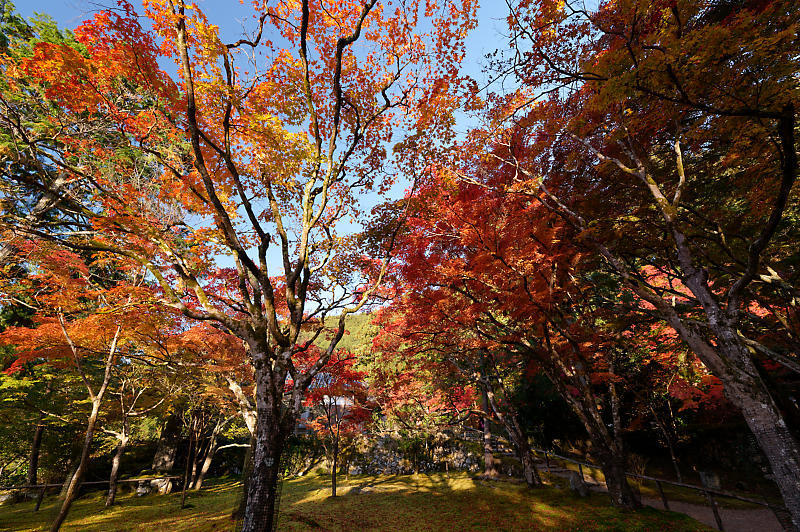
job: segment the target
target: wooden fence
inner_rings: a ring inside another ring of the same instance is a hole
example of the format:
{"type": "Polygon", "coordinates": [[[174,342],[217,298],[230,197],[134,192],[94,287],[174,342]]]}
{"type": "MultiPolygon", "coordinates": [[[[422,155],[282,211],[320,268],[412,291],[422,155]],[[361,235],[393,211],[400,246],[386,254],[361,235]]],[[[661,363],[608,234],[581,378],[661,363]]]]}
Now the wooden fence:
{"type": "MultiPolygon", "coordinates": [[[[697,491],[703,494],[708,504],[712,509],[717,527],[720,531],[724,531],[724,527],[716,498],[728,498],[768,508],[772,510],[781,525],[787,530],[792,530],[790,514],[784,506],[774,505],[765,500],[760,500],[746,497],[726,491],[653,477],[625,472],[628,477],[655,483],[665,509],[670,510],[668,498],[663,488],[664,484],[697,491]]],[[[584,478],[583,467],[602,469],[599,465],[584,462],[568,457],[563,456],[541,449],[532,448],[533,451],[544,456],[545,465],[550,472],[550,459],[555,458],[577,464],[582,479],[584,478]]]]}
{"type": "MultiPolygon", "coordinates": [[[[52,483],[50,484],[33,484],[14,486],[0,486],[0,491],[31,490],[36,489],[40,490],[37,499],[34,511],[38,511],[40,507],[45,494],[48,488],[58,487],[62,487],[64,483],[52,483]]],[[[116,483],[135,483],[156,480],[180,480],[181,476],[164,476],[162,477],[153,477],[129,479],[118,479],[116,483]]],[[[110,480],[102,480],[100,481],[91,481],[81,482],[80,487],[84,486],[108,484],[110,480]]]]}

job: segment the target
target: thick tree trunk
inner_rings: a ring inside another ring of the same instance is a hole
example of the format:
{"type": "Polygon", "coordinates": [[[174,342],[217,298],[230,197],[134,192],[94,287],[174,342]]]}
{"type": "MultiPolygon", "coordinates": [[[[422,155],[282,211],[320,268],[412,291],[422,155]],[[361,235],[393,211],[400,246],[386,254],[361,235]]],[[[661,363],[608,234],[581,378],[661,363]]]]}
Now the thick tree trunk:
{"type": "Polygon", "coordinates": [[[80,460],[77,468],[71,479],[68,487],[60,510],[50,529],[51,532],[57,532],[62,525],[77,494],[89,463],[90,451],[96,425],[100,404],[100,397],[96,397],[93,403],[91,413],[88,420],[86,432],[80,460]]]}
{"type": "Polygon", "coordinates": [[[119,443],[112,461],[112,467],[109,479],[109,485],[107,497],[105,503],[105,507],[109,507],[114,504],[117,490],[117,482],[119,474],[121,460],[128,443],[128,436],[123,436],[119,443]]]}
{"type": "Polygon", "coordinates": [[[247,501],[241,532],[270,532],[275,529],[276,507],[280,461],[280,457],[288,434],[294,424],[294,416],[287,412],[281,417],[282,400],[285,374],[274,375],[267,359],[254,356],[254,362],[256,377],[256,398],[257,410],[256,445],[253,454],[253,466],[247,491],[247,501]]]}
{"type": "Polygon", "coordinates": [[[791,515],[795,528],[800,531],[800,452],[797,441],[787,427],[784,419],[761,382],[747,375],[740,377],[726,386],[726,394],[731,401],[740,408],[745,420],[770,464],[774,479],[782,495],[784,503],[791,515]]]}
{"type": "Polygon", "coordinates": [[[251,433],[249,444],[244,459],[242,473],[242,480],[243,484],[242,489],[242,496],[238,507],[231,516],[236,521],[243,519],[245,513],[247,501],[247,496],[249,489],[250,478],[253,470],[253,461],[254,451],[256,443],[255,434],[251,433]]]}
{"type": "Polygon", "coordinates": [[[498,473],[492,447],[492,439],[490,415],[490,409],[486,392],[482,390],[482,406],[484,413],[482,421],[483,427],[484,470],[484,476],[488,478],[494,478],[498,477],[498,473]]]}
{"type": "Polygon", "coordinates": [[[36,427],[31,445],[31,449],[29,457],[29,463],[26,482],[29,485],[33,485],[37,484],[38,472],[38,465],[42,438],[44,430],[44,414],[40,414],[36,427]]]}
{"type": "Polygon", "coordinates": [[[285,437],[278,422],[274,422],[259,412],[257,424],[257,432],[256,445],[253,455],[253,467],[250,477],[247,494],[247,500],[243,524],[241,532],[270,532],[274,529],[275,507],[279,469],[280,456],[285,441],[285,437]]]}
{"type": "Polygon", "coordinates": [[[605,451],[599,456],[601,463],[601,468],[605,477],[605,482],[613,505],[622,508],[634,510],[642,507],[640,498],[633,489],[628,481],[626,474],[626,465],[624,455],[620,456],[621,453],[616,453],[612,451],[605,451]]]}

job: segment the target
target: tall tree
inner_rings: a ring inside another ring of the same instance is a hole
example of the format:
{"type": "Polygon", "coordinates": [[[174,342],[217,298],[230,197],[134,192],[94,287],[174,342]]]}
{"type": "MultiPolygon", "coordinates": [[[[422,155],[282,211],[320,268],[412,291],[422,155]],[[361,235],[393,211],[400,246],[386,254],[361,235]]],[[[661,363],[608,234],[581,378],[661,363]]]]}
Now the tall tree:
{"type": "Polygon", "coordinates": [[[18,366],[32,360],[45,360],[52,364],[65,366],[76,375],[85,388],[90,411],[87,415],[85,435],[80,458],[69,484],[60,510],[50,529],[56,531],[61,527],[77,494],[89,464],[91,447],[114,370],[123,351],[133,340],[137,328],[148,322],[148,318],[158,319],[158,312],[154,313],[145,302],[151,299],[149,291],[140,287],[143,277],[135,271],[129,272],[130,282],[125,282],[124,272],[115,270],[107,260],[88,263],[75,253],[57,249],[45,242],[28,242],[28,262],[36,266],[24,283],[13,284],[13,290],[26,290],[37,308],[37,324],[35,328],[13,327],[6,330],[0,337],[3,343],[16,346],[19,355],[14,364],[18,366]],[[116,275],[114,280],[109,274],[116,275]]]}
{"type": "Polygon", "coordinates": [[[515,53],[509,60],[520,90],[494,100],[491,120],[505,121],[491,154],[518,173],[517,191],[533,194],[579,231],[580,243],[601,258],[635,295],[648,303],[723,384],[727,398],[740,409],[767,458],[795,525],[800,525],[800,449],[797,438],[761,374],[758,359],[772,359],[796,371],[796,256],[797,169],[796,118],[798,56],[796,35],[800,16],[791,2],[606,2],[593,12],[569,2],[522,2],[513,4],[509,20],[515,53]],[[671,279],[667,285],[654,284],[642,268],[651,266],[671,279]],[[689,289],[687,304],[675,305],[674,281],[689,289]],[[756,306],[770,307],[767,313],[754,312],[756,306]]]}
{"type": "MultiPolygon", "coordinates": [[[[103,12],[74,32],[85,53],[63,46],[36,44],[32,58],[18,61],[6,69],[11,79],[32,79],[53,109],[64,144],[42,154],[58,167],[97,186],[89,214],[94,232],[69,244],[117,254],[144,266],[161,287],[164,302],[193,319],[215,322],[245,343],[255,371],[257,421],[255,450],[243,530],[271,530],[280,452],[301,405],[304,391],[331,355],[345,331],[346,318],[369,302],[388,262],[392,231],[372,259],[363,257],[339,222],[359,213],[359,193],[386,190],[394,178],[384,171],[387,144],[399,127],[434,139],[448,121],[465,32],[472,28],[475,5],[467,0],[434,6],[417,1],[386,7],[377,1],[331,6],[309,0],[275,5],[255,1],[258,24],[254,35],[226,45],[201,11],[181,1],[147,1],[147,8],[162,45],[140,27],[132,7],[123,3],[120,10],[103,12]],[[329,346],[304,374],[297,372],[292,360],[326,329],[331,331],[329,346]],[[234,293],[216,285],[205,274],[220,254],[234,263],[234,293]],[[156,65],[162,51],[176,60],[180,79],[176,87],[156,65]],[[86,134],[91,123],[115,126],[103,134],[86,134]],[[283,385],[289,375],[294,383],[288,401],[283,402],[283,385]],[[302,329],[311,330],[311,340],[300,339],[302,329]]],[[[12,122],[14,141],[29,145],[51,134],[12,122]]]]}

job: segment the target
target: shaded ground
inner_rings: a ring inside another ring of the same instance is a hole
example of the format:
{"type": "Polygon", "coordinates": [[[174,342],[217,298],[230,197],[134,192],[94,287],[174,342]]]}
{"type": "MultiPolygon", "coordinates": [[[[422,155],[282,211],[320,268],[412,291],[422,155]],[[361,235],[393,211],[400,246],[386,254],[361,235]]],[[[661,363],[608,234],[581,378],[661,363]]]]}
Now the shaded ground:
{"type": "MultiPolygon", "coordinates": [[[[719,503],[719,513],[726,532],[780,532],[784,530],[774,513],[766,508],[730,501],[738,503],[733,506],[745,506],[743,507],[730,507],[724,502],[719,503]]],[[[711,506],[673,499],[676,494],[668,492],[667,494],[671,511],[683,513],[711,527],[716,529],[716,522],[711,506]]],[[[606,493],[607,489],[604,482],[585,474],[584,479],[591,490],[597,494],[606,493]]],[[[658,509],[664,509],[661,499],[647,496],[651,490],[643,489],[642,503],[646,505],[658,509]]],[[[559,467],[553,464],[550,469],[551,475],[565,479],[574,468],[559,467]]],[[[692,494],[698,498],[703,495],[692,494]]],[[[592,471],[593,475],[597,476],[597,472],[592,471]]]]}
{"type": "MultiPolygon", "coordinates": [[[[576,498],[564,490],[549,488],[531,490],[517,483],[474,481],[464,474],[435,474],[418,476],[354,477],[340,485],[341,497],[329,498],[328,476],[314,476],[286,481],[283,490],[279,530],[358,531],[400,530],[405,531],[502,530],[671,531],[709,530],[705,526],[681,514],[648,508],[636,513],[625,513],[611,507],[605,496],[599,493],[585,499],[576,498]]],[[[89,495],[76,502],[63,530],[98,531],[147,530],[192,531],[233,530],[234,525],[229,516],[238,501],[241,484],[233,481],[217,481],[199,493],[191,493],[188,498],[191,508],[180,509],[180,493],[164,496],[152,495],[139,498],[129,495],[121,496],[119,505],[106,511],[102,506],[102,494],[89,495]]],[[[40,512],[32,513],[33,502],[0,507],[0,530],[42,530],[54,514],[56,500],[46,500],[40,512]]]]}

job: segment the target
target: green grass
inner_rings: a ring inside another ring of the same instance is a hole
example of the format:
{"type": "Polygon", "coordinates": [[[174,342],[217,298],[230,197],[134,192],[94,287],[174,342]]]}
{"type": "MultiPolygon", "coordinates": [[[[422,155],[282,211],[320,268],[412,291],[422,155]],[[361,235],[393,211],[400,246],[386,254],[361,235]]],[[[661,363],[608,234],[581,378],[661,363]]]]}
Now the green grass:
{"type": "MultiPolygon", "coordinates": [[[[518,483],[476,481],[462,473],[409,476],[355,476],[341,482],[338,498],[329,498],[329,477],[317,475],[284,481],[279,530],[358,530],[404,530],[408,531],[493,530],[680,531],[711,530],[683,514],[646,509],[633,513],[620,511],[610,506],[606,497],[597,494],[583,500],[556,488],[529,489],[518,483]],[[361,487],[361,493],[349,494],[355,487],[361,487]]],[[[238,501],[240,486],[237,482],[221,480],[211,483],[200,492],[188,494],[190,508],[180,509],[180,494],[139,497],[126,494],[118,497],[118,506],[105,510],[101,493],[87,495],[76,502],[62,530],[97,532],[139,530],[195,531],[234,530],[230,514],[238,501]]],[[[0,530],[42,530],[54,515],[56,498],[46,499],[39,513],[32,512],[34,502],[0,507],[0,530]]]]}

